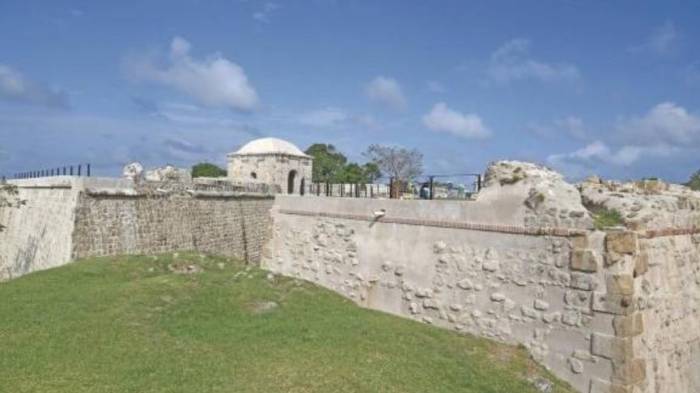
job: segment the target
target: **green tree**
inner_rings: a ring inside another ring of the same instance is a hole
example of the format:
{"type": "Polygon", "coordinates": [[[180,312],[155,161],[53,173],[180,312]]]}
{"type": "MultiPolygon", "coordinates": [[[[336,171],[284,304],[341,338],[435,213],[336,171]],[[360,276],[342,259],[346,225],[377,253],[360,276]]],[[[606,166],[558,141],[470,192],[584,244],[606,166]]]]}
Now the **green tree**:
{"type": "Polygon", "coordinates": [[[350,163],[345,165],[335,178],[338,183],[367,183],[366,175],[362,167],[356,163],[350,163]]]}
{"type": "Polygon", "coordinates": [[[347,158],[332,145],[316,143],[311,146],[304,152],[314,158],[313,164],[312,179],[313,182],[339,182],[339,177],[344,176],[343,173],[347,158]]]}
{"type": "Polygon", "coordinates": [[[700,169],[693,174],[691,176],[689,180],[685,185],[692,189],[693,190],[700,191],[700,169]]]}
{"type": "Polygon", "coordinates": [[[224,169],[217,166],[217,165],[205,162],[196,164],[192,168],[192,177],[226,177],[228,172],[224,169]]]}
{"type": "Polygon", "coordinates": [[[369,163],[364,164],[363,169],[366,184],[367,183],[373,183],[382,177],[382,173],[379,167],[376,163],[372,162],[367,162],[369,163]]]}

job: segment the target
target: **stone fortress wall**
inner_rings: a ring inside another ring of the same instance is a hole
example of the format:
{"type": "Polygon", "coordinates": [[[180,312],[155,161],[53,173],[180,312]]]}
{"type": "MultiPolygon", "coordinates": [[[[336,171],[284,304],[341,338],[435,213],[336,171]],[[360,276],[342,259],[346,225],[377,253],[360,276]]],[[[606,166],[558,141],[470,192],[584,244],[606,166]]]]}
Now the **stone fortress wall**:
{"type": "Polygon", "coordinates": [[[19,197],[28,203],[18,209],[1,209],[0,218],[8,228],[0,234],[0,281],[17,277],[30,272],[63,265],[77,258],[105,255],[155,253],[182,250],[196,250],[201,252],[231,256],[255,263],[259,262],[263,243],[269,238],[270,220],[269,211],[273,203],[273,195],[262,192],[245,192],[246,187],[221,182],[199,183],[150,182],[138,185],[126,179],[71,177],[67,176],[12,181],[18,187],[19,197]]]}
{"type": "Polygon", "coordinates": [[[592,179],[577,186],[566,183],[558,173],[530,164],[503,161],[489,166],[484,188],[473,201],[439,201],[273,196],[265,186],[252,190],[225,181],[155,182],[135,183],[130,180],[62,177],[14,181],[27,205],[19,209],[2,209],[0,219],[9,227],[0,234],[0,280],[67,263],[78,257],[132,253],[153,253],[190,249],[242,258],[277,273],[309,280],[334,290],[362,305],[442,327],[526,346],[537,360],[582,392],[597,393],[639,392],[646,393],[700,392],[700,193],[658,182],[623,184],[592,179]],[[623,218],[619,226],[603,231],[594,229],[593,212],[614,208],[623,218]]]}
{"type": "Polygon", "coordinates": [[[273,222],[272,238],[264,252],[263,267],[282,274],[309,280],[337,291],[361,305],[435,325],[528,347],[534,357],[581,392],[600,393],[635,392],[663,393],[700,392],[699,314],[700,286],[700,195],[683,188],[668,187],[659,183],[626,185],[594,179],[577,187],[564,182],[559,174],[530,164],[503,162],[491,166],[486,175],[486,186],[475,201],[410,201],[278,196],[272,210],[273,222]],[[619,227],[604,231],[594,230],[591,209],[616,208],[624,217],[619,227]]]}

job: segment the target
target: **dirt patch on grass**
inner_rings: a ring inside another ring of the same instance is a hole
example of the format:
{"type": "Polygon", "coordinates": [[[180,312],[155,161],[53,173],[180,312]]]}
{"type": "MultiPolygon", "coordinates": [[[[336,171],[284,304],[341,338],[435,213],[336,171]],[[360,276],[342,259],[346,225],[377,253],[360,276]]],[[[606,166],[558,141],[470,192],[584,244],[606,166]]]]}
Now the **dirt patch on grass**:
{"type": "Polygon", "coordinates": [[[273,312],[279,308],[279,303],[272,301],[257,301],[249,304],[249,309],[252,313],[257,314],[265,314],[273,312]]]}
{"type": "Polygon", "coordinates": [[[168,265],[168,270],[173,273],[178,274],[195,274],[200,273],[203,271],[202,267],[196,264],[186,261],[182,262],[175,262],[168,265]]]}

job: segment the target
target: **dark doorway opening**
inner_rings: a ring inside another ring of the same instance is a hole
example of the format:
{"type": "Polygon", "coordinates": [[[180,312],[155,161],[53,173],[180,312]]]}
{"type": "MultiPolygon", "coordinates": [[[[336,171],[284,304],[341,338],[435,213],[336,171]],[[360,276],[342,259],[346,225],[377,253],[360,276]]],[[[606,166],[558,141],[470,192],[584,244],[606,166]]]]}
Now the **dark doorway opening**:
{"type": "Polygon", "coordinates": [[[296,170],[293,170],[289,172],[288,178],[288,182],[287,193],[290,194],[294,194],[295,192],[295,181],[297,173],[296,170]]]}

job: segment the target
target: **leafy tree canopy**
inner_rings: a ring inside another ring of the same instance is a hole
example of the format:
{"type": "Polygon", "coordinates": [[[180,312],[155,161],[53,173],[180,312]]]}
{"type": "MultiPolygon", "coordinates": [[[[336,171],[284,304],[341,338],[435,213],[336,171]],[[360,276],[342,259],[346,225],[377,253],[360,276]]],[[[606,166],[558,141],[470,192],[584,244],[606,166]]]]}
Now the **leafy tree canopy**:
{"type": "Polygon", "coordinates": [[[347,157],[330,144],[325,144],[317,143],[310,146],[304,153],[314,157],[312,178],[313,182],[348,183],[372,183],[382,176],[378,166],[373,163],[367,163],[362,165],[352,162],[348,162],[347,157]]]}
{"type": "Polygon", "coordinates": [[[310,146],[305,153],[313,157],[314,157],[312,178],[313,182],[338,182],[338,178],[341,174],[348,159],[332,145],[317,143],[310,146]]]}
{"type": "Polygon", "coordinates": [[[192,177],[227,177],[227,172],[225,169],[221,168],[214,164],[204,162],[196,164],[192,167],[192,177]]]}
{"type": "Polygon", "coordinates": [[[700,191],[700,169],[693,174],[691,176],[689,180],[685,185],[694,190],[699,191],[700,191]]]}

